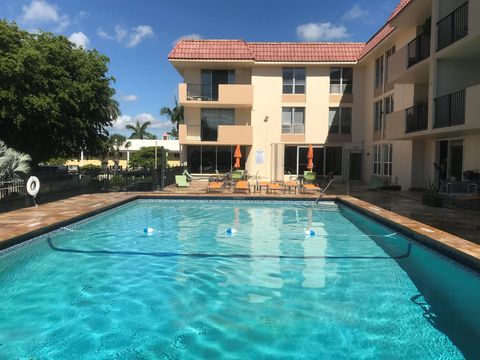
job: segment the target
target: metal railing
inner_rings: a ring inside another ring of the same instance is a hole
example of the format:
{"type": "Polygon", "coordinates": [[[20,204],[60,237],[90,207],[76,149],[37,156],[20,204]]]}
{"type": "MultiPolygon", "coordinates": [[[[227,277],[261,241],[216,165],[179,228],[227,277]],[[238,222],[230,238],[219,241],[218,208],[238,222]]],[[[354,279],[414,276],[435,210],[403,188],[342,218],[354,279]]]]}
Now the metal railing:
{"type": "Polygon", "coordinates": [[[187,92],[186,96],[187,100],[213,101],[218,101],[218,85],[206,84],[187,84],[187,92]]]}
{"type": "Polygon", "coordinates": [[[186,140],[195,141],[201,141],[201,126],[199,125],[186,125],[186,140]]]}
{"type": "Polygon", "coordinates": [[[406,133],[424,130],[428,129],[428,103],[421,102],[405,110],[406,118],[406,133]]]}
{"type": "Polygon", "coordinates": [[[438,51],[446,47],[464,37],[468,34],[468,1],[443,18],[437,23],[437,51],[438,51]]]}
{"type": "Polygon", "coordinates": [[[454,93],[449,94],[435,99],[435,113],[434,128],[438,128],[451,126],[465,124],[465,109],[466,103],[465,98],[466,90],[461,90],[454,93]]]}
{"type": "Polygon", "coordinates": [[[430,38],[431,38],[429,34],[424,33],[419,35],[408,44],[408,68],[427,58],[430,56],[430,38]]]}

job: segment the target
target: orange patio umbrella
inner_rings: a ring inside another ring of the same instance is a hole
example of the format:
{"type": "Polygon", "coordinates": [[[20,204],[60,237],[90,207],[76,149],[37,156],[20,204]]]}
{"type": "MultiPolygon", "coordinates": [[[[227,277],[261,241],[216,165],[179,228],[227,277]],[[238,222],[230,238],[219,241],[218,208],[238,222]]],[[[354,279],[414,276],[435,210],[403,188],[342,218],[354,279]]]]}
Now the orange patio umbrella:
{"type": "Polygon", "coordinates": [[[234,168],[239,169],[240,167],[240,160],[242,156],[241,152],[240,145],[238,145],[237,144],[236,149],[234,153],[234,156],[236,159],[234,166],[234,168]]]}
{"type": "Polygon", "coordinates": [[[313,147],[310,143],[307,154],[308,163],[307,164],[307,169],[311,171],[313,168],[313,155],[314,157],[313,151],[313,147]]]}

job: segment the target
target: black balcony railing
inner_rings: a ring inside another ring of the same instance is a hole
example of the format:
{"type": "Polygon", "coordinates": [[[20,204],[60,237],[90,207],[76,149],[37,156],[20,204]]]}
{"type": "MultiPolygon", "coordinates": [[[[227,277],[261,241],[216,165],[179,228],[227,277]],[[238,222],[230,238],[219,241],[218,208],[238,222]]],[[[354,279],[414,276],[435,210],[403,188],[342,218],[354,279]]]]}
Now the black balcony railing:
{"type": "Polygon", "coordinates": [[[186,96],[187,100],[213,101],[218,101],[218,85],[206,84],[187,84],[187,92],[186,96]]]}
{"type": "Polygon", "coordinates": [[[437,23],[437,51],[438,51],[446,47],[464,37],[468,34],[468,1],[456,9],[451,13],[442,19],[437,23]]]}
{"type": "Polygon", "coordinates": [[[428,129],[428,104],[424,102],[421,102],[405,110],[406,116],[406,133],[414,132],[428,129]]]}
{"type": "Polygon", "coordinates": [[[408,68],[427,58],[430,56],[430,35],[423,33],[418,36],[408,44],[408,68]]]}
{"type": "Polygon", "coordinates": [[[465,89],[457,92],[440,97],[435,100],[435,115],[434,128],[438,128],[451,126],[465,124],[465,89]]]}

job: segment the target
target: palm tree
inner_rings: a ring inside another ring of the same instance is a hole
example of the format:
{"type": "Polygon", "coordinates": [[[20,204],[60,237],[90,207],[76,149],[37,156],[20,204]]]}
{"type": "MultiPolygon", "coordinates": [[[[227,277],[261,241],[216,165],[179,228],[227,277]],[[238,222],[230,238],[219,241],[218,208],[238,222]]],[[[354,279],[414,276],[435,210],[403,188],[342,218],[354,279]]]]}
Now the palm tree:
{"type": "Polygon", "coordinates": [[[167,135],[168,135],[175,139],[178,139],[178,130],[176,128],[172,128],[172,130],[168,132],[167,131],[167,135]]]}
{"type": "Polygon", "coordinates": [[[178,138],[178,135],[179,125],[184,123],[184,109],[183,105],[179,105],[176,98],[174,98],[175,107],[171,108],[167,107],[163,107],[160,111],[161,116],[167,116],[175,126],[176,127],[177,135],[176,137],[178,138]]]}
{"type": "Polygon", "coordinates": [[[27,175],[30,171],[30,165],[31,157],[27,154],[22,153],[8,147],[0,140],[0,180],[7,181],[12,181],[16,179],[20,179],[22,176],[27,175]]]}
{"type": "Polygon", "coordinates": [[[114,174],[116,174],[118,170],[119,163],[120,147],[123,146],[128,147],[132,144],[129,142],[125,140],[127,140],[125,136],[118,134],[113,134],[107,139],[106,139],[102,145],[101,157],[102,157],[101,163],[104,170],[106,172],[108,165],[108,158],[110,154],[112,155],[114,164],[114,174]]]}
{"type": "Polygon", "coordinates": [[[135,125],[129,125],[131,124],[126,125],[126,129],[131,130],[132,134],[130,135],[129,139],[156,139],[155,135],[148,132],[145,130],[151,125],[151,121],[147,121],[142,124],[141,125],[139,121],[137,121],[135,125]]]}

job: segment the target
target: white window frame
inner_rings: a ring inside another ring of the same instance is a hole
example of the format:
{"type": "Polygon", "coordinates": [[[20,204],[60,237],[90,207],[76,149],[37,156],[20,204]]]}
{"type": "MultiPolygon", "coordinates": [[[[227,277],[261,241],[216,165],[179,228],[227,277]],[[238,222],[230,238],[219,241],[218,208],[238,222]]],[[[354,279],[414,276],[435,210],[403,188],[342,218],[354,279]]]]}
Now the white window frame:
{"type": "Polygon", "coordinates": [[[305,94],[306,92],[306,68],[304,67],[286,67],[282,68],[282,93],[284,94],[305,94]],[[286,85],[290,86],[290,84],[285,84],[285,79],[283,73],[286,69],[292,69],[292,92],[290,93],[289,92],[285,93],[283,88],[286,85]],[[301,69],[304,73],[304,77],[303,81],[297,80],[297,77],[296,72],[301,69]],[[303,92],[297,92],[297,86],[303,86],[303,92]],[[299,82],[298,84],[296,83],[299,82]]]}
{"type": "Polygon", "coordinates": [[[281,116],[282,122],[281,124],[282,128],[282,134],[304,134],[305,132],[305,122],[306,112],[305,107],[282,107],[282,112],[281,116]],[[302,109],[303,115],[303,123],[301,124],[296,124],[295,121],[295,112],[300,110],[297,109],[302,109]],[[285,109],[290,109],[290,124],[287,124],[289,125],[283,123],[283,114],[285,109]],[[284,127],[286,127],[289,126],[290,131],[284,131],[284,127]]]}
{"type": "Polygon", "coordinates": [[[373,145],[372,149],[373,167],[373,175],[381,176],[382,163],[381,162],[381,145],[373,145]]]}
{"type": "Polygon", "coordinates": [[[392,153],[393,155],[393,144],[389,143],[391,144],[383,144],[383,162],[382,166],[383,170],[383,176],[390,177],[392,176],[393,158],[392,153]]]}
{"type": "Polygon", "coordinates": [[[329,134],[339,134],[350,135],[352,132],[352,122],[353,112],[351,107],[329,107],[329,124],[328,122],[329,130],[329,134]],[[347,133],[342,132],[342,113],[346,108],[350,109],[350,131],[347,133]],[[339,118],[338,125],[338,131],[336,132],[332,132],[331,133],[330,128],[333,122],[333,119],[330,115],[330,113],[335,110],[339,111],[338,112],[338,120],[339,118]]]}
{"type": "Polygon", "coordinates": [[[373,126],[374,132],[381,131],[382,131],[383,126],[382,122],[383,116],[383,99],[374,102],[374,107],[373,111],[374,119],[373,126]]]}
{"type": "Polygon", "coordinates": [[[330,70],[330,94],[352,94],[353,92],[353,68],[351,67],[331,67],[330,70]],[[340,72],[340,83],[338,84],[332,84],[331,77],[331,73],[333,69],[338,69],[340,72]],[[344,82],[344,78],[343,74],[345,69],[350,69],[352,72],[352,80],[350,84],[346,83],[345,85],[344,82]],[[351,87],[351,91],[349,92],[345,92],[346,86],[348,85],[352,86],[351,87]],[[335,91],[335,89],[337,89],[340,91],[335,91]]]}
{"type": "Polygon", "coordinates": [[[384,55],[381,55],[380,57],[375,60],[375,62],[374,67],[375,65],[374,74],[374,85],[376,89],[381,88],[384,84],[384,73],[385,69],[384,62],[384,55]]]}

